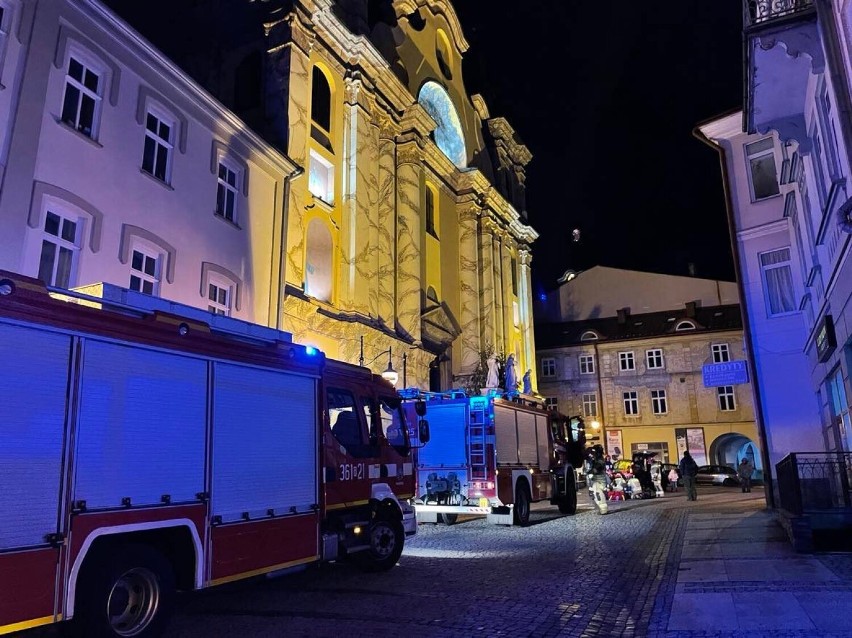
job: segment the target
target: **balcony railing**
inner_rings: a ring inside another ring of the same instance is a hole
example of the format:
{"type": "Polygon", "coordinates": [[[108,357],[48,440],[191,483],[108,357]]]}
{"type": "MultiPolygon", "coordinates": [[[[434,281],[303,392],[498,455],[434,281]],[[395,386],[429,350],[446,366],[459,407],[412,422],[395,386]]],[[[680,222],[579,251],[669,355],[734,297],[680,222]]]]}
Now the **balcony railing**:
{"type": "Polygon", "coordinates": [[[815,9],[813,0],[744,0],[746,25],[748,26],[765,23],[807,12],[811,12],[815,9]]]}
{"type": "Polygon", "coordinates": [[[847,508],[852,507],[852,495],[849,488],[852,481],[852,452],[818,452],[814,453],[791,453],[779,462],[776,467],[778,489],[782,508],[793,514],[800,515],[809,511],[820,511],[847,508]]]}

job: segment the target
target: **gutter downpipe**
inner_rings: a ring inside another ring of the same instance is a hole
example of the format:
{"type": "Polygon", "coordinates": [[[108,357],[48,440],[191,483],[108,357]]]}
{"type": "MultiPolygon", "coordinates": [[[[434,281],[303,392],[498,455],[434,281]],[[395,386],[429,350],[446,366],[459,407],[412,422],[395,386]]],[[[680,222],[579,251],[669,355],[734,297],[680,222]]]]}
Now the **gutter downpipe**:
{"type": "MultiPolygon", "coordinates": [[[[732,250],[732,256],[737,277],[737,288],[740,299],[741,317],[743,322],[744,334],[753,370],[755,349],[748,314],[745,310],[747,298],[745,294],[741,265],[736,238],[736,227],[734,218],[732,197],[729,186],[729,172],[727,167],[725,150],[719,145],[707,138],[699,128],[695,127],[692,132],[695,138],[717,151],[719,155],[725,199],[727,219],[732,250]]],[[[774,471],[769,454],[769,449],[762,406],[762,398],[759,381],[756,375],[753,375],[752,384],[755,401],[755,409],[761,446],[761,457],[764,469],[764,492],[767,505],[774,509],[776,505],[773,475],[774,471]]]]}
{"type": "Polygon", "coordinates": [[[277,330],[283,330],[283,305],[286,294],[286,259],[287,247],[286,243],[287,237],[287,230],[289,219],[289,201],[292,180],[302,175],[305,170],[303,166],[297,166],[294,170],[285,177],[282,198],[282,220],[280,236],[280,252],[279,256],[276,309],[275,316],[275,326],[277,330]]]}

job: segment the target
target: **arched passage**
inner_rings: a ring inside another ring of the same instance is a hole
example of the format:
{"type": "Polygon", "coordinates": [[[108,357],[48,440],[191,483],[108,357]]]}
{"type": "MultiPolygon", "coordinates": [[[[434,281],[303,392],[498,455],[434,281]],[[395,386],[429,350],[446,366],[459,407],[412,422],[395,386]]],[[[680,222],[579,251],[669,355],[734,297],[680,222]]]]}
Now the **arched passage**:
{"type": "Polygon", "coordinates": [[[754,478],[762,478],[762,462],[756,444],[746,436],[739,433],[727,433],[716,438],[710,445],[710,464],[725,465],[736,468],[743,457],[749,458],[756,470],[754,478]]]}

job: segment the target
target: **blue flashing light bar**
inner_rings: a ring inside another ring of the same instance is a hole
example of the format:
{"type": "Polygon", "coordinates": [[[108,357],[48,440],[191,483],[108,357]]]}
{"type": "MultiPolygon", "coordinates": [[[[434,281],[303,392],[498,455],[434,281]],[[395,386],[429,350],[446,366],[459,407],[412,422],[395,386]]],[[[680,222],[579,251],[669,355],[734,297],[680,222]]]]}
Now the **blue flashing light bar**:
{"type": "Polygon", "coordinates": [[[308,356],[315,356],[318,354],[318,350],[315,348],[311,346],[305,346],[305,351],[308,356]]]}

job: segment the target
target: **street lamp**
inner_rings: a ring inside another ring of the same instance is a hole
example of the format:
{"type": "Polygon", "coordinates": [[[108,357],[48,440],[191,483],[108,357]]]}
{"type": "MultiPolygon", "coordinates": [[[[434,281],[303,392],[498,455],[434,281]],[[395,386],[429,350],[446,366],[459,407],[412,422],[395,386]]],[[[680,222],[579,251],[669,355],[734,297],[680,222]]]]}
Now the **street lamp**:
{"type": "MultiPolygon", "coordinates": [[[[386,353],[388,354],[388,366],[381,374],[382,378],[388,381],[395,386],[399,378],[399,375],[392,365],[392,345],[388,349],[380,352],[367,363],[368,366],[386,353]]],[[[360,348],[359,365],[364,368],[365,365],[364,353],[363,346],[363,335],[360,338],[360,348]]],[[[405,365],[405,354],[402,361],[405,365]]]]}

